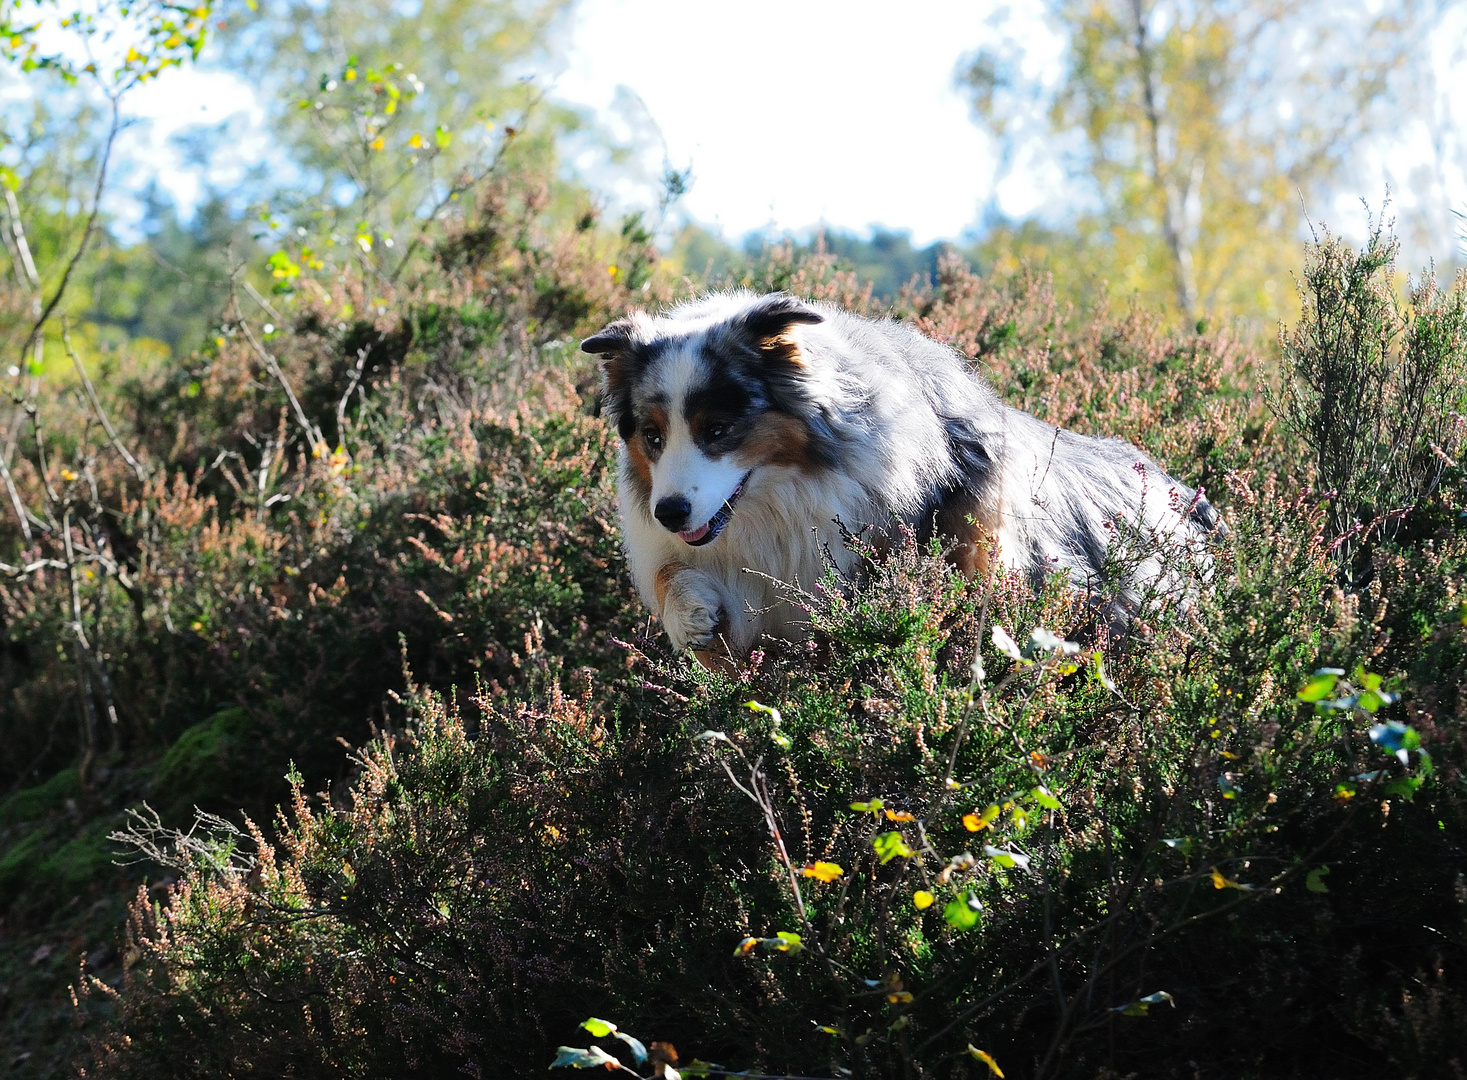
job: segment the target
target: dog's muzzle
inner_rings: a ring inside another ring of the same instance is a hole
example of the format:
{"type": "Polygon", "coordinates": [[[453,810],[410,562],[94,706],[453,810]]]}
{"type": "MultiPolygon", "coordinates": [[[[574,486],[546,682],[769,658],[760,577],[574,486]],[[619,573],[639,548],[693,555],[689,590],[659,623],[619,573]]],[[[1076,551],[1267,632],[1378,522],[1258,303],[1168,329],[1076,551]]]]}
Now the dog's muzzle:
{"type": "Polygon", "coordinates": [[[675,529],[668,519],[673,519],[672,511],[676,509],[682,511],[675,519],[677,524],[684,523],[690,510],[687,500],[681,498],[660,500],[653,513],[664,526],[677,532],[679,538],[690,546],[701,547],[714,541],[722,532],[731,518],[735,504],[740,497],[752,472],[745,475],[719,509],[708,522],[695,529],[675,529]],[[679,507],[668,507],[668,516],[664,518],[664,504],[679,503],[679,507]]]}

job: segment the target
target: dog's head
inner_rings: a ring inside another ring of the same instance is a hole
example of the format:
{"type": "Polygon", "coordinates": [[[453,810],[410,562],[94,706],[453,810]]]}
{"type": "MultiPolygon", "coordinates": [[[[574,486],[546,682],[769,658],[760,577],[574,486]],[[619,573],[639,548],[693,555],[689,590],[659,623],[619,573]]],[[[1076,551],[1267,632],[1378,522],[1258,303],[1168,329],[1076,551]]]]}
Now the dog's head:
{"type": "Polygon", "coordinates": [[[663,526],[691,546],[704,546],[716,540],[731,520],[736,501],[759,482],[761,470],[769,468],[818,468],[826,463],[817,425],[811,425],[808,359],[800,344],[800,328],[824,322],[824,315],[802,302],[781,293],[760,297],[718,297],[656,319],[640,314],[613,323],[580,344],[585,352],[601,355],[603,405],[625,442],[633,492],[663,526]]]}

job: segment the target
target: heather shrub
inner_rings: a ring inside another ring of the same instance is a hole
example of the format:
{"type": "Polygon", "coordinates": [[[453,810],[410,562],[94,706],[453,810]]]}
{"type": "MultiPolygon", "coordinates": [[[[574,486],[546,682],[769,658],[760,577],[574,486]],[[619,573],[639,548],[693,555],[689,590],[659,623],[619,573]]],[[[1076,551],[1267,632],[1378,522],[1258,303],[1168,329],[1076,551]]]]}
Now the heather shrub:
{"type": "Polygon", "coordinates": [[[1430,498],[1444,481],[1461,483],[1457,457],[1467,435],[1467,279],[1459,275],[1450,288],[1442,289],[1429,270],[1403,300],[1396,291],[1398,241],[1378,221],[1359,254],[1328,234],[1312,249],[1299,290],[1305,316],[1294,333],[1282,338],[1283,380],[1275,408],[1288,432],[1309,450],[1317,483],[1330,497],[1330,521],[1344,574],[1359,585],[1370,575],[1369,563],[1358,565],[1374,537],[1395,538],[1404,528],[1420,535],[1431,533],[1430,498]]]}
{"type": "MultiPolygon", "coordinates": [[[[627,308],[670,299],[644,229],[600,230],[592,214],[558,225],[534,182],[493,185],[412,279],[390,287],[339,266],[268,297],[239,297],[220,334],[185,366],[132,372],[36,400],[34,449],[18,456],[14,481],[47,529],[6,523],[4,687],[14,712],[2,763],[19,790],[1,809],[0,887],[12,918],[28,920],[69,893],[104,897],[122,874],[145,875],[119,949],[86,967],[76,985],[89,1075],[515,1075],[543,1070],[589,1015],[680,1049],[682,1074],[751,1069],[777,1075],[986,1076],[985,1055],[1011,1076],[1294,1074],[1440,1074],[1465,1002],[1447,937],[1464,927],[1452,836],[1461,829],[1464,538],[1460,473],[1450,459],[1399,531],[1375,534],[1367,585],[1341,578],[1335,501],[1314,493],[1307,450],[1284,435],[1257,389],[1264,363],[1225,331],[1171,330],[1140,310],[1079,312],[1057,302],[1044,276],[986,279],[954,259],[888,310],[961,349],[1012,403],[1074,429],[1131,437],[1225,508],[1230,530],[1209,572],[1177,566],[1181,592],[1146,596],[1131,634],[1116,639],[1064,582],[966,581],[913,541],[796,597],[813,621],[809,642],[764,642],[735,681],[666,654],[624,577],[614,520],[613,435],[595,415],[592,373],[574,338],[627,308]]],[[[829,256],[774,249],[736,285],[785,288],[880,315],[870,290],[829,256]]],[[[1461,336],[1442,330],[1425,409],[1448,409],[1461,336]]],[[[1155,538],[1122,535],[1116,565],[1152,554],[1155,538]]],[[[649,1071],[603,1023],[597,1050],[649,1071]]]]}
{"type": "MultiPolygon", "coordinates": [[[[1382,647],[1381,625],[1338,589],[1318,506],[1237,482],[1232,541],[1205,600],[1156,613],[1145,642],[1069,643],[1086,613],[1059,581],[1037,596],[1012,578],[970,584],[913,544],[874,565],[856,590],[832,579],[807,599],[817,631],[808,645],[767,647],[737,684],[632,647],[633,676],[610,695],[540,655],[526,697],[482,693],[458,705],[418,687],[404,699],[403,733],[366,747],[349,797],[306,799],[298,777],[277,839],[215,834],[232,858],[162,852],[185,872],[160,907],[140,895],[128,938],[139,956],[116,995],[120,1026],[93,1044],[101,1075],[134,1075],[176,1058],[179,1076],[292,1066],[300,1073],[537,1072],[585,1016],[605,1017],[694,1059],[775,1074],[945,1075],[985,1068],[970,1046],[1017,1075],[1169,1074],[1174,1068],[1308,1074],[1342,1030],[1359,1044],[1358,1074],[1393,1063],[1406,1076],[1446,1060],[1448,1032],[1402,997],[1418,971],[1435,973],[1438,1012],[1461,1008],[1453,979],[1415,923],[1462,925],[1444,838],[1462,825],[1458,800],[1438,780],[1460,760],[1451,746],[1422,742],[1426,717],[1395,710],[1418,651],[1382,647]],[[1390,911],[1391,933],[1360,936],[1351,923],[1390,911]],[[1396,865],[1418,867],[1405,896],[1396,865]],[[1416,1029],[1415,1050],[1388,1031],[1416,1029]]],[[[1461,615],[1432,602],[1440,632],[1461,642],[1461,615]]]]}

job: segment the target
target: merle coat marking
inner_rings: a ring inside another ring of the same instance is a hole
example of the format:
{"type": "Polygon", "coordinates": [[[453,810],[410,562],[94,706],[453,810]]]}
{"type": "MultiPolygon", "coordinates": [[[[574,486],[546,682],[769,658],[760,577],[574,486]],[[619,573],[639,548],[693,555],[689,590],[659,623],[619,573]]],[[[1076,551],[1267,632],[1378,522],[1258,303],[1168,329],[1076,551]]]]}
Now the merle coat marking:
{"type": "MultiPolygon", "coordinates": [[[[823,574],[826,551],[843,571],[854,571],[855,559],[842,542],[842,528],[888,536],[899,521],[922,537],[943,536],[952,562],[969,575],[985,573],[993,540],[1002,564],[1037,579],[1061,569],[1082,589],[1098,579],[1119,518],[1151,535],[1176,539],[1197,557],[1206,560],[1204,539],[1219,526],[1213,506],[1127,442],[1069,433],[1003,404],[955,352],[896,322],[872,320],[783,295],[716,294],[656,316],[637,313],[612,323],[580,346],[601,357],[603,407],[622,437],[618,492],[627,553],[636,586],[659,616],[675,648],[744,654],[761,633],[797,638],[805,629],[799,612],[783,600],[772,579],[810,588],[823,574]]],[[[1137,567],[1111,614],[1122,619],[1142,583],[1169,573],[1154,556],[1137,567]]]]}

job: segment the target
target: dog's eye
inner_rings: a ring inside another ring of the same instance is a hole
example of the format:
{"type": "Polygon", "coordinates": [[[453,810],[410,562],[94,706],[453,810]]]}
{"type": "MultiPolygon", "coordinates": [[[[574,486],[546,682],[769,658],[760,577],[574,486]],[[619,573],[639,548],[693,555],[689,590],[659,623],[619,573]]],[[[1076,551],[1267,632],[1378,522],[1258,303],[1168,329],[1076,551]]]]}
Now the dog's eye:
{"type": "Polygon", "coordinates": [[[706,438],[711,441],[720,439],[729,432],[730,425],[723,423],[716,423],[709,426],[706,432],[706,438]]]}
{"type": "Polygon", "coordinates": [[[655,427],[650,426],[643,429],[642,434],[649,448],[654,451],[660,450],[663,440],[661,432],[655,427]]]}

